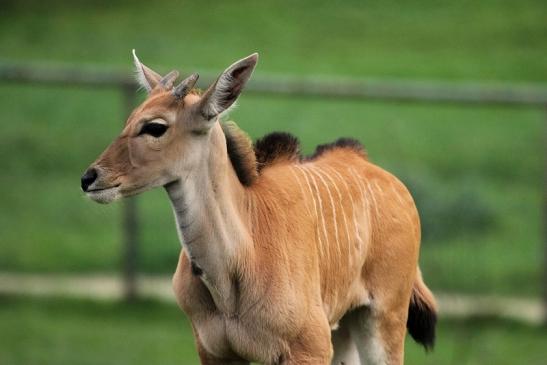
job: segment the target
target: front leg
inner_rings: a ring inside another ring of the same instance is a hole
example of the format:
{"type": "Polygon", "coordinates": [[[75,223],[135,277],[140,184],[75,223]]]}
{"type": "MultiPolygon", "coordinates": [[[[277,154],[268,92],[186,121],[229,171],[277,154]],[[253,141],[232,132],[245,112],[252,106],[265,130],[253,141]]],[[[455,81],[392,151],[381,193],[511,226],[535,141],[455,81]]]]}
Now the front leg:
{"type": "Polygon", "coordinates": [[[199,356],[201,365],[248,365],[251,363],[245,360],[232,358],[233,359],[219,358],[209,353],[203,346],[197,332],[193,327],[193,331],[196,344],[197,351],[199,356]]]}
{"type": "Polygon", "coordinates": [[[198,348],[198,352],[200,360],[201,365],[247,365],[251,364],[247,361],[243,360],[219,359],[209,354],[203,349],[198,348]]]}
{"type": "Polygon", "coordinates": [[[331,334],[330,327],[327,320],[321,313],[316,320],[310,320],[303,330],[291,344],[290,351],[290,355],[280,361],[279,364],[284,365],[330,365],[333,355],[333,349],[331,341],[331,334]]]}

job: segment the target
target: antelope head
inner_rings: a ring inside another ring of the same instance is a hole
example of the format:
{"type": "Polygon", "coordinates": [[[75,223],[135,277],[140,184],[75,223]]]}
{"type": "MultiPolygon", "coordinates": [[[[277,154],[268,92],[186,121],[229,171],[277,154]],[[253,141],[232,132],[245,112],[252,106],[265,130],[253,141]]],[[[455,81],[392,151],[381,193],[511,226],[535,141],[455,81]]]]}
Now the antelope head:
{"type": "Polygon", "coordinates": [[[121,133],[85,172],[81,179],[82,190],[93,200],[100,203],[109,203],[122,197],[130,196],[160,186],[164,186],[198,170],[206,164],[211,155],[209,151],[211,130],[218,122],[219,116],[233,105],[253,71],[258,59],[258,54],[253,54],[236,62],[227,68],[206,91],[201,94],[193,88],[198,78],[198,74],[192,74],[176,85],[178,71],[172,71],[163,77],[140,62],[133,50],[133,55],[139,83],[148,93],[147,99],[133,111],[127,120],[121,133]]]}

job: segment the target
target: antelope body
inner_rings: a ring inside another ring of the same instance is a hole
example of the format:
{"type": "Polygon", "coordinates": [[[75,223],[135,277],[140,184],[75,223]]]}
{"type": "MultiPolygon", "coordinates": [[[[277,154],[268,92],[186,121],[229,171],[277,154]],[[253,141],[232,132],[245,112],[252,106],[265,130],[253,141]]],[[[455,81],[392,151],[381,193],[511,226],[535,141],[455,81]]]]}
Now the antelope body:
{"type": "Polygon", "coordinates": [[[203,93],[195,92],[196,73],[173,87],[178,74],[174,71],[162,77],[135,59],[139,80],[150,96],[130,116],[121,134],[92,165],[82,177],[82,189],[94,200],[105,203],[160,186],[165,187],[172,204],[182,245],[178,266],[173,279],[174,290],[180,307],[190,317],[201,364],[247,364],[251,361],[268,364],[402,364],[406,330],[427,348],[433,346],[436,311],[434,298],[424,283],[417,265],[420,240],[419,218],[411,195],[398,179],[368,161],[363,148],[354,140],[342,139],[333,144],[320,146],[313,157],[301,158],[297,139],[287,134],[274,133],[252,144],[247,136],[232,123],[219,123],[220,116],[233,105],[256,65],[258,57],[254,54],[233,64],[203,93]]]}

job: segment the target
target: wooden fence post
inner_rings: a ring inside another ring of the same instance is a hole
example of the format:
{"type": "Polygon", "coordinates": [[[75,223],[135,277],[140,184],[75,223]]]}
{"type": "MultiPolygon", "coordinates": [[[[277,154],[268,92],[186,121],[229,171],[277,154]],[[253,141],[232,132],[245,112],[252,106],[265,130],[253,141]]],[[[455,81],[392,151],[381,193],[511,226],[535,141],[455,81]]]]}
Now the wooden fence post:
{"type": "MultiPolygon", "coordinates": [[[[123,199],[122,220],[122,230],[123,248],[122,253],[123,291],[124,299],[128,301],[133,301],[138,297],[137,278],[138,238],[138,210],[137,201],[135,197],[123,199]]],[[[122,88],[123,106],[124,118],[128,117],[135,106],[135,87],[130,84],[123,84],[122,88]]]]}

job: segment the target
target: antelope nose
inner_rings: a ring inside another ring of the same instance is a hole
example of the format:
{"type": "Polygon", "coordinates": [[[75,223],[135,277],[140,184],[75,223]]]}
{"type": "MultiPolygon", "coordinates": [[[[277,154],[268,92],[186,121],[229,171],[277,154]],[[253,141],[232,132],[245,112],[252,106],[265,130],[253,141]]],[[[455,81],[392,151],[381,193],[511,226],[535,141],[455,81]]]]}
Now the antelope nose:
{"type": "Polygon", "coordinates": [[[86,192],[87,191],[89,186],[96,180],[98,175],[96,169],[94,168],[89,168],[84,174],[81,178],[81,187],[84,192],[86,192]]]}

